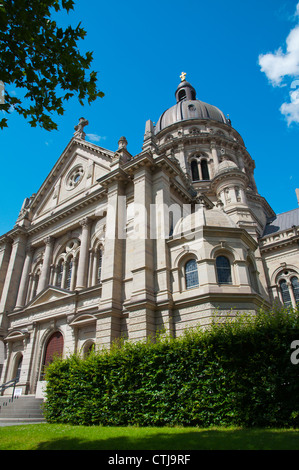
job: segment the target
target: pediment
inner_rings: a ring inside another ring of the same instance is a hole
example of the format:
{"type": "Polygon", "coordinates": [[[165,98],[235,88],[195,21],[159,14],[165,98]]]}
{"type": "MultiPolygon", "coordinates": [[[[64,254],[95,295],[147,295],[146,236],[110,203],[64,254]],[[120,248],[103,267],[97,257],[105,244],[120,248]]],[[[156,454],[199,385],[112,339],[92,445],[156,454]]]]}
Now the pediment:
{"type": "Polygon", "coordinates": [[[58,288],[54,287],[48,287],[37,295],[30,303],[28,306],[33,307],[46,304],[72,296],[72,293],[63,289],[58,288]]]}
{"type": "Polygon", "coordinates": [[[110,163],[113,153],[109,151],[83,141],[72,139],[68,146],[60,157],[33,200],[30,206],[30,210],[32,214],[32,222],[42,217],[51,215],[54,211],[74,202],[77,198],[98,187],[97,179],[110,171],[110,163]]]}

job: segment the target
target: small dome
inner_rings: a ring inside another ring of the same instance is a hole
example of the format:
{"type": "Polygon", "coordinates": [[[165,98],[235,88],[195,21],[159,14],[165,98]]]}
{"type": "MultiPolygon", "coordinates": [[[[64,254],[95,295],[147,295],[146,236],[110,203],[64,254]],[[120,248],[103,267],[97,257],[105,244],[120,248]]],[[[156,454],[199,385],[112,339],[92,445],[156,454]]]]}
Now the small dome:
{"type": "Polygon", "coordinates": [[[226,227],[230,228],[232,227],[236,227],[236,225],[230,217],[223,211],[215,207],[212,209],[207,209],[203,207],[201,211],[190,214],[178,220],[174,228],[173,232],[173,236],[175,237],[188,233],[192,230],[195,230],[200,227],[205,226],[226,227]]]}
{"type": "Polygon", "coordinates": [[[224,116],[223,112],[216,107],[196,99],[196,94],[195,90],[191,84],[184,80],[179,85],[175,93],[177,103],[173,106],[165,111],[160,117],[155,128],[155,133],[157,134],[162,130],[167,127],[178,122],[194,119],[211,120],[230,125],[230,121],[224,116]]]}
{"type": "Polygon", "coordinates": [[[219,165],[217,170],[215,174],[215,176],[217,176],[222,173],[228,172],[232,170],[239,170],[239,169],[236,163],[230,160],[223,160],[219,165]]]}
{"type": "Polygon", "coordinates": [[[223,211],[214,207],[214,208],[205,212],[206,224],[207,226],[224,227],[236,227],[236,225],[230,217],[223,211]]]}

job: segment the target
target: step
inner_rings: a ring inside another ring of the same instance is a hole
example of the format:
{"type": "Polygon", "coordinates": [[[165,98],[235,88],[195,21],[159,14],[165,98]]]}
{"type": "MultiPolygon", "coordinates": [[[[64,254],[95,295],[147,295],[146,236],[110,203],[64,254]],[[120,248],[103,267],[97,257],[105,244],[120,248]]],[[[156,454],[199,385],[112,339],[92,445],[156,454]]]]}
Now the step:
{"type": "Polygon", "coordinates": [[[13,410],[9,410],[9,411],[1,413],[0,416],[0,418],[4,418],[9,417],[13,418],[14,417],[19,417],[38,418],[43,416],[41,411],[37,410],[22,410],[17,412],[13,410]]]}
{"type": "Polygon", "coordinates": [[[0,401],[0,426],[18,424],[22,423],[26,424],[34,423],[45,422],[42,411],[42,405],[44,401],[43,399],[37,399],[33,396],[22,396],[20,397],[16,397],[12,400],[11,398],[7,398],[6,400],[0,401]]]}
{"type": "Polygon", "coordinates": [[[44,418],[0,418],[0,427],[3,426],[15,425],[26,424],[33,424],[44,423],[46,422],[44,418]]]}

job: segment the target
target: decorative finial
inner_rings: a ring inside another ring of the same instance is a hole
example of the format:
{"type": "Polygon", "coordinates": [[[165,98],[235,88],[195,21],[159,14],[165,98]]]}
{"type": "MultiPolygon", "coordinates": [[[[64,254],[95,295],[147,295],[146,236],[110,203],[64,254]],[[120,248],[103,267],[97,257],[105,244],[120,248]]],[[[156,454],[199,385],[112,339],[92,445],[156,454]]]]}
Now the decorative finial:
{"type": "Polygon", "coordinates": [[[186,80],[186,73],[184,72],[182,72],[180,76],[182,82],[186,80]]]}
{"type": "Polygon", "coordinates": [[[86,136],[85,132],[83,130],[84,127],[90,123],[86,119],[82,117],[79,119],[79,123],[74,127],[75,131],[74,136],[75,137],[85,140],[85,136],[86,136]]]}

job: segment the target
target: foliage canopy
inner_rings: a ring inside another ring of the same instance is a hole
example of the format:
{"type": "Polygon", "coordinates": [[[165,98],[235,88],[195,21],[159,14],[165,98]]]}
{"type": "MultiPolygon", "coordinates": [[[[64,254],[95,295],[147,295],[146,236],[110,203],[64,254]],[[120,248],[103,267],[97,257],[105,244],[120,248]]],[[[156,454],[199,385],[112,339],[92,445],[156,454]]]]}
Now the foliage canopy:
{"type": "MultiPolygon", "coordinates": [[[[57,129],[57,125],[52,119],[53,112],[63,116],[64,110],[64,103],[76,94],[81,105],[86,98],[89,104],[99,97],[103,97],[104,93],[97,89],[97,73],[92,71],[88,74],[93,58],[92,51],[82,55],[79,50],[77,42],[86,37],[86,31],[82,28],[80,22],[76,28],[69,26],[64,29],[58,26],[56,22],[52,17],[54,12],[64,10],[68,12],[74,9],[74,0],[0,0],[0,79],[5,85],[5,102],[0,105],[0,110],[8,114],[12,108],[25,118],[30,118],[29,122],[32,127],[40,126],[48,131],[57,129]],[[20,89],[25,89],[24,100],[7,92],[7,85],[12,85],[20,89]]],[[[1,118],[0,123],[0,128],[7,127],[7,118],[1,118]]]]}

